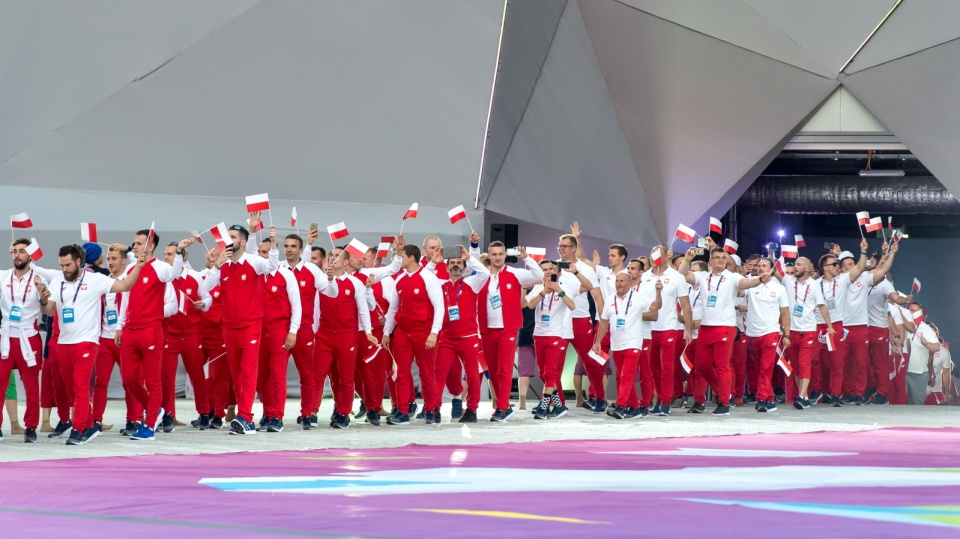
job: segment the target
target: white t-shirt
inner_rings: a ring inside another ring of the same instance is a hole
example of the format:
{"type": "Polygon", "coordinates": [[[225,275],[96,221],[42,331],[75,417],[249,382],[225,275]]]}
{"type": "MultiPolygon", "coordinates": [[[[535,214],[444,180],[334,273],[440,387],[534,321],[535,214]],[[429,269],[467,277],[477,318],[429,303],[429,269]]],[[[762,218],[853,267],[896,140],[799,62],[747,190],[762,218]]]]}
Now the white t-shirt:
{"type": "MultiPolygon", "coordinates": [[[[672,268],[668,267],[662,271],[659,279],[663,286],[661,292],[662,306],[657,320],[650,323],[653,331],[660,331],[675,330],[683,327],[676,315],[676,306],[680,297],[687,297],[689,288],[682,274],[672,268]]],[[[655,297],[655,287],[658,277],[651,269],[641,275],[641,290],[652,302],[655,297]]]]}
{"type": "Polygon", "coordinates": [[[819,306],[825,303],[817,281],[808,278],[801,284],[794,276],[785,275],[782,281],[788,300],[791,317],[790,322],[792,331],[802,332],[815,331],[819,314],[819,306]]]}
{"type": "Polygon", "coordinates": [[[867,292],[868,324],[871,327],[875,327],[888,328],[888,322],[887,315],[889,311],[888,306],[889,305],[888,298],[890,293],[895,292],[893,285],[885,279],[876,285],[869,288],[867,292]]]}
{"type": "Polygon", "coordinates": [[[718,276],[710,272],[694,272],[696,282],[702,293],[703,309],[702,326],[723,326],[736,327],[736,317],[735,302],[739,287],[739,283],[743,276],[724,269],[718,276]]]}
{"type": "Polygon", "coordinates": [[[930,388],[928,387],[927,393],[929,394],[933,392],[942,392],[942,378],[941,374],[943,369],[952,369],[953,365],[951,356],[949,350],[942,345],[939,351],[934,353],[933,367],[936,374],[935,378],[934,387],[930,388]]]}
{"type": "MultiPolygon", "coordinates": [[[[695,289],[692,287],[688,286],[688,293],[691,303],[691,318],[693,322],[701,321],[703,313],[703,305],[704,301],[699,289],[695,289]]],[[[698,338],[699,328],[697,328],[692,331],[692,338],[694,339],[698,338]]]]}
{"type": "Polygon", "coordinates": [[[910,352],[907,373],[924,374],[928,372],[928,362],[930,358],[930,352],[928,348],[921,343],[921,335],[928,343],[937,341],[936,335],[932,328],[925,322],[921,322],[917,327],[917,331],[909,337],[910,347],[910,352]]]}
{"type": "MultiPolygon", "coordinates": [[[[589,301],[587,295],[592,292],[590,290],[573,295],[575,306],[573,313],[573,318],[586,318],[590,317],[589,301]]],[[[593,289],[600,287],[600,282],[595,271],[586,264],[581,261],[577,261],[576,266],[576,270],[580,272],[590,283],[593,289]]],[[[570,274],[575,278],[577,276],[570,274]]]]}
{"type": "Polygon", "coordinates": [[[902,325],[904,321],[904,311],[907,311],[907,316],[910,316],[910,312],[903,307],[895,304],[888,303],[888,312],[892,318],[895,325],[902,325]]]}
{"type": "Polygon", "coordinates": [[[745,291],[745,298],[748,306],[745,329],[747,337],[759,337],[780,331],[780,308],[789,308],[786,289],[774,279],[769,282],[745,291]]]}
{"type": "MultiPolygon", "coordinates": [[[[814,286],[819,288],[830,317],[831,323],[843,322],[844,318],[846,303],[846,296],[851,284],[851,282],[848,274],[841,274],[829,281],[822,279],[814,280],[814,286]]],[[[818,324],[825,324],[825,321],[818,310],[814,313],[818,324]]]]}
{"type": "Polygon", "coordinates": [[[610,268],[603,266],[596,266],[596,272],[600,285],[601,292],[605,303],[609,301],[616,296],[616,286],[615,288],[616,273],[610,268]]]}
{"type": "Polygon", "coordinates": [[[623,297],[614,297],[609,304],[605,305],[601,318],[609,321],[609,328],[611,347],[611,351],[617,351],[642,348],[644,338],[642,330],[643,320],[643,313],[649,311],[653,300],[646,295],[630,291],[623,297]]]}
{"type": "MultiPolygon", "coordinates": [[[[563,299],[556,293],[549,293],[535,305],[535,319],[534,336],[552,336],[564,338],[573,338],[572,321],[572,310],[568,308],[563,299]]],[[[571,297],[579,290],[580,284],[578,279],[571,274],[561,272],[558,283],[563,291],[571,297]]],[[[534,287],[527,296],[527,302],[533,301],[545,287],[541,284],[534,287]]]]}
{"type": "Polygon", "coordinates": [[[736,310],[736,317],[735,315],[737,329],[742,332],[745,332],[746,328],[746,321],[747,311],[741,311],[739,307],[746,307],[747,303],[746,296],[742,297],[737,296],[735,299],[734,303],[736,310]]]}
{"type": "Polygon", "coordinates": [[[98,273],[81,272],[74,282],[65,282],[62,276],[55,279],[50,283],[51,296],[50,301],[55,301],[59,320],[60,333],[57,344],[77,344],[83,342],[99,343],[101,332],[101,296],[110,292],[114,282],[111,278],[98,273]]]}
{"type": "MultiPolygon", "coordinates": [[[[869,290],[873,284],[873,272],[863,272],[850,286],[847,292],[845,312],[844,313],[844,326],[864,326],[868,324],[868,300],[869,290]]],[[[843,275],[837,277],[843,277],[843,275]]]]}

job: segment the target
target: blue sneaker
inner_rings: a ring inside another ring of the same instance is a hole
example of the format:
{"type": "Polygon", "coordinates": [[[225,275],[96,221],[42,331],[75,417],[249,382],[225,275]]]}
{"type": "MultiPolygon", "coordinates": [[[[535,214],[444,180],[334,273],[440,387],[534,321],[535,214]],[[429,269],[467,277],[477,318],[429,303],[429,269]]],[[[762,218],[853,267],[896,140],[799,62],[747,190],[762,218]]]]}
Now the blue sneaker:
{"type": "Polygon", "coordinates": [[[626,413],[625,409],[619,406],[617,406],[607,410],[606,413],[607,415],[616,419],[623,419],[626,417],[626,413]]]}
{"type": "Polygon", "coordinates": [[[597,399],[594,406],[593,410],[592,410],[594,414],[602,414],[606,412],[607,408],[607,402],[603,399],[597,399]]]}
{"type": "Polygon", "coordinates": [[[387,421],[388,425],[409,425],[410,423],[409,415],[407,414],[399,413],[395,416],[388,416],[387,421]]]}
{"type": "Polygon", "coordinates": [[[425,411],[424,414],[425,424],[429,425],[434,424],[435,420],[434,419],[434,415],[433,411],[425,411]]]}
{"type": "Polygon", "coordinates": [[[821,391],[812,391],[810,394],[808,401],[809,400],[811,404],[816,404],[821,401],[823,395],[821,391]]]}
{"type": "Polygon", "coordinates": [[[492,415],[490,419],[491,422],[505,422],[507,418],[503,410],[497,409],[492,415]]]}
{"type": "Polygon", "coordinates": [[[282,432],[283,430],[283,425],[282,421],[278,418],[274,418],[270,420],[267,426],[267,431],[275,433],[282,432]]]}
{"type": "Polygon", "coordinates": [[[131,440],[144,441],[155,440],[154,430],[145,425],[141,425],[138,430],[131,438],[131,440]]]}
{"type": "Polygon", "coordinates": [[[513,409],[512,406],[507,408],[504,412],[504,418],[505,422],[513,413],[513,409]]]}
{"type": "Polygon", "coordinates": [[[659,416],[661,411],[661,408],[659,402],[658,404],[649,409],[649,415],[654,416],[659,416]]]}
{"type": "Polygon", "coordinates": [[[596,402],[594,398],[592,397],[591,397],[587,399],[581,404],[581,407],[588,410],[592,412],[596,406],[596,402]]]}
{"type": "Polygon", "coordinates": [[[256,434],[257,430],[254,423],[246,421],[238,417],[232,420],[230,424],[230,435],[243,435],[256,434]]]}
{"type": "Polygon", "coordinates": [[[555,419],[563,416],[567,414],[568,410],[564,405],[560,404],[561,405],[555,405],[552,409],[548,415],[548,418],[555,419]]]}
{"type": "Polygon", "coordinates": [[[85,442],[82,440],[82,436],[80,432],[75,429],[71,429],[69,437],[66,442],[66,445],[80,445],[85,442]]]}
{"type": "Polygon", "coordinates": [[[777,408],[776,403],[774,400],[770,400],[765,402],[765,412],[773,412],[777,411],[777,408]]]}
{"type": "Polygon", "coordinates": [[[666,406],[661,406],[659,412],[659,416],[664,417],[669,417],[670,415],[670,408],[666,406]]]}
{"type": "Polygon", "coordinates": [[[876,405],[887,405],[889,402],[887,396],[877,395],[873,397],[873,404],[876,405]]]}
{"type": "Polygon", "coordinates": [[[451,419],[458,419],[463,416],[463,403],[462,399],[453,399],[451,409],[452,407],[451,419]]]}
{"type": "Polygon", "coordinates": [[[538,405],[532,410],[534,417],[534,419],[541,420],[547,419],[549,414],[550,400],[549,396],[544,395],[538,405]]]}
{"type": "Polygon", "coordinates": [[[161,407],[158,412],[158,414],[154,424],[152,430],[155,431],[161,428],[163,421],[163,417],[165,414],[165,410],[161,407]]]}

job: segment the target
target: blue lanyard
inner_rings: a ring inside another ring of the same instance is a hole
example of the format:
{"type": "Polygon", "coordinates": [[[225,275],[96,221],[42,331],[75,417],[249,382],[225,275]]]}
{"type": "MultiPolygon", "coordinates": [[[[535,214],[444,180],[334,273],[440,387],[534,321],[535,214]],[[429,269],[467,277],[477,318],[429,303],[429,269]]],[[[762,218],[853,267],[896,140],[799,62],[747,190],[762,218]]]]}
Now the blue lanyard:
{"type": "MultiPolygon", "coordinates": [[[[721,274],[717,289],[713,292],[719,292],[720,287],[724,281],[725,277],[721,274]]],[[[712,273],[708,275],[708,292],[714,291],[711,289],[712,273]]]]}
{"type": "MultiPolygon", "coordinates": [[[[85,271],[81,278],[77,284],[74,297],[71,305],[75,304],[85,276],[85,271]]],[[[65,282],[61,282],[60,299],[61,307],[64,303],[63,298],[63,291],[65,286],[65,282]]]]}
{"type": "MultiPolygon", "coordinates": [[[[459,303],[459,298],[461,294],[461,291],[463,279],[462,277],[458,280],[457,285],[457,289],[454,305],[458,305],[459,303]]],[[[447,294],[448,298],[447,297],[449,303],[449,294],[447,294]]]]}
{"type": "MultiPolygon", "coordinates": [[[[632,290],[629,295],[627,300],[627,304],[624,315],[625,319],[627,315],[628,314],[631,303],[633,292],[632,290]]],[[[614,305],[615,309],[615,313],[616,313],[619,318],[619,316],[617,300],[619,298],[615,298],[614,305]]]]}

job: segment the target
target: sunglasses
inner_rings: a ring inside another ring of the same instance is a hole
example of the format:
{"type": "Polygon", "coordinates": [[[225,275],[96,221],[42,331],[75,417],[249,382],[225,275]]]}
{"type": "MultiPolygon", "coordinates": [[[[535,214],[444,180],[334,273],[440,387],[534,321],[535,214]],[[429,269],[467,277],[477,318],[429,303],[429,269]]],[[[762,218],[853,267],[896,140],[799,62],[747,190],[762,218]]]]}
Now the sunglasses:
{"type": "Polygon", "coordinates": [[[840,264],[839,262],[836,262],[832,263],[824,264],[824,267],[835,266],[840,266],[840,264]]]}

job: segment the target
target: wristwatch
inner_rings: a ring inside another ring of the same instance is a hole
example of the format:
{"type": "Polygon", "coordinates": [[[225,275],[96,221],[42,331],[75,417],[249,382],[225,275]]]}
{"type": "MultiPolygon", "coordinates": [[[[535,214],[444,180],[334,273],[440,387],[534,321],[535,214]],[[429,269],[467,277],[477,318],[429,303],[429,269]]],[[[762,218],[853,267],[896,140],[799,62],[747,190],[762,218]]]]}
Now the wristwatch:
{"type": "Polygon", "coordinates": [[[176,249],[176,254],[182,256],[185,254],[185,250],[176,249]]]}

